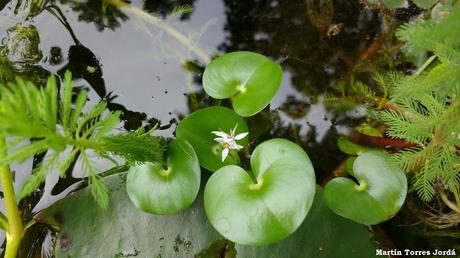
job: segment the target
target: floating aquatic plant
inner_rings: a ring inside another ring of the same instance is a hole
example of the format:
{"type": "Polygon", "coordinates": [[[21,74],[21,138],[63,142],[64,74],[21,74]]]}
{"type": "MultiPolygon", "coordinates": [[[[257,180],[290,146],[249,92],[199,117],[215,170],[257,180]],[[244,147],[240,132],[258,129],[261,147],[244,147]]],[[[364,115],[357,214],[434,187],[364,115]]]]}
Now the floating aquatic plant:
{"type": "Polygon", "coordinates": [[[324,195],[325,201],[329,208],[336,213],[351,220],[368,225],[378,224],[391,218],[397,213],[404,203],[407,191],[407,181],[403,170],[391,163],[389,155],[382,152],[374,151],[369,151],[360,155],[354,160],[353,169],[349,171],[358,183],[349,178],[341,177],[336,178],[328,182],[324,189],[324,195]]]}
{"type": "Polygon", "coordinates": [[[237,144],[237,140],[241,140],[244,138],[248,135],[248,132],[240,133],[241,134],[236,134],[236,130],[238,126],[239,125],[235,125],[235,128],[231,129],[229,134],[226,133],[222,131],[212,131],[212,133],[219,137],[215,138],[214,140],[219,143],[222,147],[223,148],[222,153],[222,162],[224,162],[228,155],[230,150],[240,150],[244,147],[242,146],[237,144]]]}
{"type": "MultiPolygon", "coordinates": [[[[223,166],[227,165],[238,164],[240,159],[237,152],[239,148],[234,149],[226,148],[220,143],[215,141],[215,136],[212,132],[220,131],[223,132],[233,132],[235,136],[248,132],[248,127],[244,119],[236,114],[233,110],[223,107],[208,107],[194,112],[183,119],[179,124],[176,130],[176,135],[178,139],[183,139],[189,142],[195,150],[199,159],[201,166],[211,171],[215,171],[223,166]],[[225,149],[228,149],[228,154],[223,162],[222,159],[225,149]]],[[[248,137],[245,137],[238,141],[239,146],[245,146],[248,142],[248,137]]]]}
{"type": "Polygon", "coordinates": [[[226,54],[213,60],[207,67],[203,75],[203,86],[207,94],[212,97],[218,99],[224,99],[231,98],[235,112],[240,115],[245,117],[254,115],[266,107],[270,102],[278,90],[282,79],[282,71],[280,65],[273,62],[265,56],[256,53],[243,51],[239,51],[226,54]]]}
{"type": "Polygon", "coordinates": [[[128,175],[126,180],[127,192],[133,203],[139,208],[147,212],[155,214],[172,214],[189,207],[195,199],[198,193],[200,186],[200,168],[198,159],[192,146],[184,140],[173,140],[168,146],[166,154],[166,165],[159,162],[150,162],[132,166],[128,171],[128,175]]]}
{"type": "Polygon", "coordinates": [[[251,170],[247,171],[239,166],[231,165],[223,167],[216,171],[208,181],[205,190],[204,199],[205,211],[212,225],[226,238],[237,243],[248,245],[263,245],[276,242],[288,236],[298,228],[305,218],[312,204],[315,192],[315,177],[313,167],[307,155],[301,147],[294,143],[284,139],[272,139],[262,143],[256,147],[251,157],[251,170]]]}

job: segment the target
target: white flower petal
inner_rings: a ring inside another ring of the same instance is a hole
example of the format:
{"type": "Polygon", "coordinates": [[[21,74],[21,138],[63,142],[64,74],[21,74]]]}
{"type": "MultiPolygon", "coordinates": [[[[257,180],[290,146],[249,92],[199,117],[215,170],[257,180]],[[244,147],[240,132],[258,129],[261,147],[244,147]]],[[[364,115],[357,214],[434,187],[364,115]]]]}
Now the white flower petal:
{"type": "Polygon", "coordinates": [[[231,147],[234,147],[231,149],[239,150],[243,148],[243,146],[236,144],[235,145],[231,147]]]}
{"type": "Polygon", "coordinates": [[[227,142],[227,140],[223,138],[214,138],[214,141],[219,142],[217,143],[223,144],[227,142]]]}
{"type": "Polygon", "coordinates": [[[248,134],[248,132],[244,132],[246,133],[241,133],[235,136],[234,139],[236,140],[240,140],[247,136],[248,134]]]}
{"type": "Polygon", "coordinates": [[[218,136],[225,138],[229,138],[229,135],[224,132],[220,131],[214,131],[210,132],[218,136]]]}
{"type": "Polygon", "coordinates": [[[232,128],[230,132],[232,137],[233,136],[235,135],[238,124],[238,122],[233,129],[232,128]]]}
{"type": "Polygon", "coordinates": [[[228,155],[229,151],[229,149],[228,148],[224,148],[222,152],[222,161],[223,163],[228,155]]]}

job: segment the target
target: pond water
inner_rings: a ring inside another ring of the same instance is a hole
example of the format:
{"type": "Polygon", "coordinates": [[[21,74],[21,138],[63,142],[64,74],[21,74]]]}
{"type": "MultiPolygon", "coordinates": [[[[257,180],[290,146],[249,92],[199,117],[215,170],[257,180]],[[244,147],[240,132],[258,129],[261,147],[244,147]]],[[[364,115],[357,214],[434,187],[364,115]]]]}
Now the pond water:
{"type": "MultiPolygon", "coordinates": [[[[365,115],[360,110],[344,114],[334,114],[322,102],[319,96],[336,83],[349,77],[356,64],[362,62],[368,47],[385,27],[377,13],[364,7],[358,1],[338,0],[333,2],[331,9],[323,8],[319,11],[311,11],[315,1],[295,0],[257,0],[252,1],[208,0],[162,0],[130,1],[137,8],[154,14],[162,22],[153,22],[141,14],[127,11],[119,11],[110,6],[104,7],[99,0],[77,1],[71,0],[51,1],[1,0],[0,23],[1,55],[9,61],[13,70],[17,73],[37,81],[42,80],[50,74],[61,75],[67,69],[73,72],[76,85],[88,89],[91,103],[107,99],[110,110],[123,110],[123,124],[119,127],[131,130],[143,125],[149,127],[159,122],[160,128],[156,134],[172,138],[177,123],[184,116],[195,109],[215,103],[204,95],[201,84],[201,74],[207,58],[235,50],[247,50],[264,54],[282,65],[284,73],[281,88],[268,109],[248,121],[257,131],[257,142],[272,137],[283,137],[294,141],[303,146],[314,163],[319,185],[345,157],[336,146],[337,135],[345,133],[365,115]],[[21,41],[19,47],[10,45],[19,37],[14,33],[19,28],[28,29],[36,34],[34,40],[26,38],[21,41]],[[177,39],[177,34],[187,38],[191,45],[185,45],[177,39]],[[25,52],[31,49],[35,53],[31,56],[25,52]],[[185,6],[181,12],[174,7],[185,6]]],[[[71,178],[56,186],[57,175],[50,175],[41,193],[27,201],[33,214],[67,194],[77,180],[71,178]]],[[[32,161],[13,168],[16,172],[16,188],[21,185],[25,176],[30,173],[32,161]]],[[[44,229],[36,234],[40,236],[36,246],[52,241],[44,229]]],[[[74,177],[81,177],[76,166],[74,177]]]]}

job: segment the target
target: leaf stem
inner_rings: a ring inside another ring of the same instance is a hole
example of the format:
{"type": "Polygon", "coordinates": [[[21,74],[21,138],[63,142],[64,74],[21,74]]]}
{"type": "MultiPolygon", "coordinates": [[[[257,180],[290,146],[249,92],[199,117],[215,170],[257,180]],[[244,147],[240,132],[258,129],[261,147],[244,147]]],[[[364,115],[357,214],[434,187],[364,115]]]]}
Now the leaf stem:
{"type": "MultiPolygon", "coordinates": [[[[4,198],[6,208],[8,227],[6,234],[6,241],[5,258],[15,258],[18,252],[20,244],[25,232],[23,224],[21,215],[19,211],[15,196],[12,175],[9,166],[5,165],[0,167],[0,180],[3,188],[4,198]]],[[[6,144],[4,138],[0,138],[0,159],[7,156],[6,144]]]]}
{"type": "Polygon", "coordinates": [[[429,57],[425,62],[414,74],[416,76],[421,74],[431,63],[435,60],[437,56],[435,55],[433,55],[429,57]]]}
{"type": "Polygon", "coordinates": [[[361,192],[365,190],[367,190],[368,186],[367,182],[363,181],[360,181],[358,186],[357,184],[355,188],[358,192],[361,192]]]}

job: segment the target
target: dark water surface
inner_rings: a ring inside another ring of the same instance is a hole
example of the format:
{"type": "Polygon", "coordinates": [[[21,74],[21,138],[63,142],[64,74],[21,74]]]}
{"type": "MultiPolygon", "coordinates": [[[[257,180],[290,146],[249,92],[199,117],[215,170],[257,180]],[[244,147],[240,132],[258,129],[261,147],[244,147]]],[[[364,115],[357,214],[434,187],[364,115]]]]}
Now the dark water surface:
{"type": "MultiPolygon", "coordinates": [[[[258,142],[273,137],[283,137],[295,141],[305,148],[314,163],[319,184],[337,166],[344,156],[336,147],[337,135],[348,131],[364,114],[358,111],[346,114],[331,114],[318,96],[340,80],[348,77],[363,52],[383,28],[379,17],[373,11],[366,9],[356,1],[341,0],[333,1],[333,9],[322,8],[322,12],[308,12],[307,3],[315,1],[295,0],[238,1],[224,0],[194,0],[182,1],[148,0],[144,1],[132,1],[133,5],[157,14],[164,23],[189,38],[199,48],[210,56],[237,50],[255,51],[268,56],[282,65],[284,72],[281,88],[269,108],[249,121],[258,142]],[[173,7],[189,3],[193,8],[190,13],[178,15],[172,13],[173,7]]],[[[89,89],[91,104],[101,100],[109,100],[109,109],[123,111],[123,123],[119,127],[131,130],[143,125],[149,127],[159,122],[161,127],[157,134],[172,138],[177,123],[184,116],[195,109],[214,103],[203,93],[200,78],[204,64],[195,53],[165,32],[164,28],[147,22],[139,16],[128,12],[121,12],[109,7],[104,15],[100,1],[47,1],[54,5],[46,10],[34,7],[31,1],[10,1],[0,0],[0,36],[3,53],[11,62],[16,72],[37,81],[46,78],[48,74],[61,75],[66,68],[73,72],[76,85],[89,89]],[[35,25],[40,39],[34,42],[25,39],[23,46],[15,50],[8,49],[8,43],[15,37],[10,28],[18,25],[26,27],[35,25]],[[20,53],[30,45],[36,48],[34,58],[20,53]]],[[[43,189],[41,200],[29,208],[36,212],[68,193],[71,189],[64,190],[69,184],[55,188],[57,175],[50,175],[43,189]]],[[[32,161],[13,168],[16,172],[16,188],[20,186],[31,169],[32,161]]],[[[82,176],[75,167],[74,177],[82,176]]]]}

